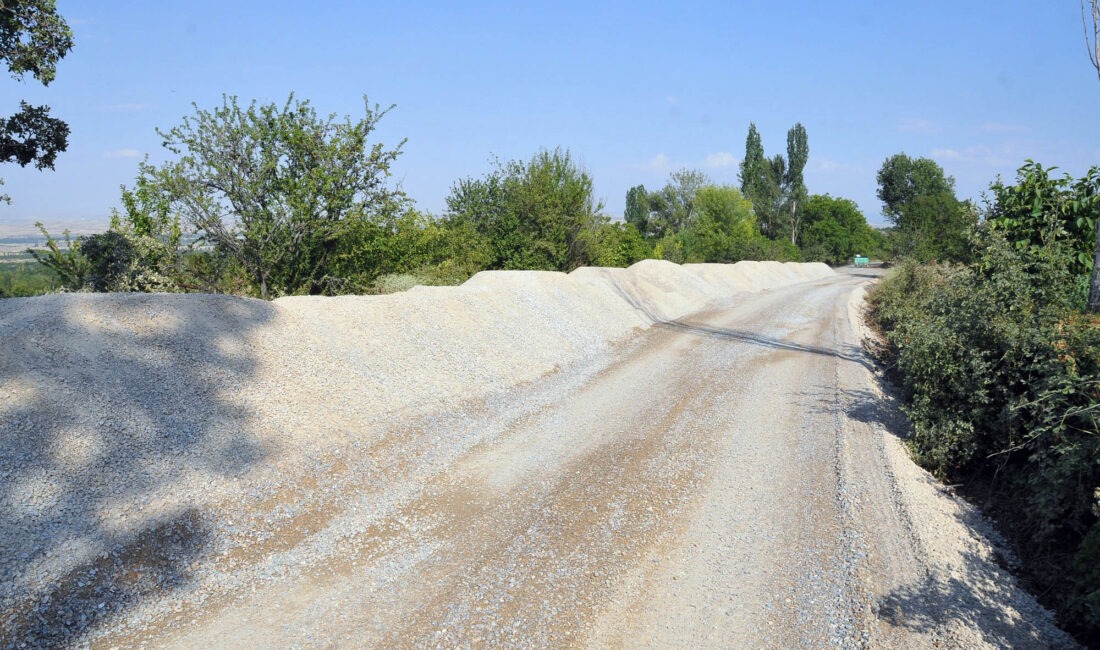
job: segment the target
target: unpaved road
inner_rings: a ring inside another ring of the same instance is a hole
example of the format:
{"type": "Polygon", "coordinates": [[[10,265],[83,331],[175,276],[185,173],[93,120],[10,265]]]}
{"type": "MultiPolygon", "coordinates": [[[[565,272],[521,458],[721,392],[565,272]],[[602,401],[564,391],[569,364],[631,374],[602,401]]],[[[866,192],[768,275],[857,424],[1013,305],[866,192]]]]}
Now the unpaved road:
{"type": "MultiPolygon", "coordinates": [[[[895,408],[879,392],[859,344],[857,298],[869,274],[853,273],[765,292],[735,305],[654,327],[618,349],[611,363],[589,373],[562,372],[485,403],[454,405],[443,415],[407,420],[365,444],[337,447],[300,475],[288,474],[284,489],[257,502],[226,504],[222,511],[239,534],[215,553],[196,551],[188,559],[195,580],[144,593],[144,599],[87,631],[81,642],[100,647],[508,647],[685,648],[960,647],[1070,647],[1070,643],[995,562],[996,553],[980,532],[981,520],[912,465],[890,428],[895,408]]],[[[135,574],[156,568],[138,545],[121,563],[135,574]]],[[[210,514],[197,512],[177,537],[186,555],[187,533],[210,514]]]]}

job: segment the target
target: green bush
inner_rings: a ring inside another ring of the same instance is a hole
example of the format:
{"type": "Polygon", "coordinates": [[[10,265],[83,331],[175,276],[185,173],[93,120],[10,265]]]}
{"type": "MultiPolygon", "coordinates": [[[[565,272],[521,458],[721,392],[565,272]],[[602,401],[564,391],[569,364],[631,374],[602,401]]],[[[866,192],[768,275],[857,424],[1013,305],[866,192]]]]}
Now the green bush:
{"type": "Polygon", "coordinates": [[[384,294],[391,294],[406,291],[416,286],[427,285],[432,284],[430,280],[422,276],[411,274],[387,274],[379,277],[374,284],[374,288],[377,293],[384,294]]]}
{"type": "Polygon", "coordinates": [[[113,230],[80,238],[80,252],[89,263],[84,287],[96,292],[170,292],[179,291],[172,262],[175,257],[174,250],[152,236],[136,234],[113,230]]]}
{"type": "Polygon", "coordinates": [[[588,253],[587,257],[592,265],[607,267],[627,267],[638,261],[649,258],[653,253],[650,245],[632,223],[608,222],[595,225],[585,233],[584,245],[588,253]]]}
{"type": "Polygon", "coordinates": [[[802,261],[802,253],[795,244],[785,239],[772,240],[761,236],[757,236],[739,243],[728,261],[736,261],[746,260],[763,261],[798,262],[802,261]]]}
{"type": "Polygon", "coordinates": [[[1075,251],[1063,241],[1051,240],[1045,247],[1021,249],[997,232],[981,231],[972,243],[977,259],[967,267],[902,265],[893,271],[870,295],[871,314],[887,336],[907,399],[906,410],[913,422],[912,449],[917,460],[937,475],[956,483],[983,485],[983,494],[1017,546],[1029,578],[1037,584],[1070,628],[1089,639],[1100,633],[1100,572],[1082,567],[1099,560],[1096,491],[1100,483],[1100,324],[1080,314],[1077,277],[1071,272],[1075,251]]]}

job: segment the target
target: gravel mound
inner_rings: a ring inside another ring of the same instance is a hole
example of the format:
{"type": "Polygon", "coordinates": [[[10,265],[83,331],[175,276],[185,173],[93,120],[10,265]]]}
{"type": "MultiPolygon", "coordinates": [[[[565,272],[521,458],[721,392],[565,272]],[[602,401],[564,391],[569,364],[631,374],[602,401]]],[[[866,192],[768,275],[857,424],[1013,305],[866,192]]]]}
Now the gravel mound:
{"type": "Polygon", "coordinates": [[[581,268],[571,273],[483,271],[460,287],[421,287],[390,296],[292,297],[269,302],[228,296],[144,294],[66,294],[0,301],[0,595],[0,648],[25,642],[51,644],[84,632],[126,600],[168,589],[179,581],[194,547],[219,548],[216,537],[237,533],[229,517],[210,530],[204,511],[264,500],[334,447],[378,437],[379,423],[401,422],[407,415],[443,412],[456,403],[485,399],[517,385],[599,358],[636,331],[759,291],[834,275],[826,265],[765,262],[683,265],[649,259],[627,269],[581,268]]]}

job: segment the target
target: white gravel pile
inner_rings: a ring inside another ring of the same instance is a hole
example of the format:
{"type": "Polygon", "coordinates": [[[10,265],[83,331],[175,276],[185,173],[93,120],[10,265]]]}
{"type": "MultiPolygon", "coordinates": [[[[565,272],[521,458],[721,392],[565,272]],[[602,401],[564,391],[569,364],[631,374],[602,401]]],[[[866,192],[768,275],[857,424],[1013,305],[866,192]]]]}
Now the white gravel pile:
{"type": "Polygon", "coordinates": [[[172,585],[171,567],[181,564],[191,547],[212,545],[225,531],[204,529],[202,512],[218,504],[255,502],[268,496],[332,449],[370,441],[408,415],[442,412],[459,403],[484,399],[515,386],[605,355],[611,346],[657,321],[672,320],[751,292],[834,275],[826,265],[743,261],[733,265],[679,265],[651,259],[626,269],[582,268],[569,274],[546,272],[482,272],[460,287],[422,287],[389,296],[291,297],[272,302],[213,295],[69,294],[0,301],[0,649],[22,641],[58,642],[65,629],[78,634],[122,598],[100,576],[152,592],[172,585]],[[144,534],[159,541],[155,550],[138,543],[144,534]]]}

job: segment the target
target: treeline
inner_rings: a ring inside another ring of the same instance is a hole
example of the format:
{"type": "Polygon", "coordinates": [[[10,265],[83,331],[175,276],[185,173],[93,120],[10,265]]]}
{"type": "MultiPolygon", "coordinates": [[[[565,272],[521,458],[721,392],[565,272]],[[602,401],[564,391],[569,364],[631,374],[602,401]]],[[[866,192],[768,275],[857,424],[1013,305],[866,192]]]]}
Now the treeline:
{"type": "Polygon", "coordinates": [[[532,269],[566,271],[585,265],[626,266],[645,258],[657,258],[680,262],[732,262],[749,259],[843,263],[857,254],[875,254],[883,248],[881,235],[869,227],[853,201],[808,193],[802,175],[809,152],[806,130],[797,124],[788,135],[788,154],[766,158],[755,125],[750,126],[740,186],[716,184],[701,172],[686,169],[672,173],[666,187],[651,193],[640,185],[629,190],[624,220],[611,219],[594,195],[592,177],[565,149],[541,150],[527,160],[499,162],[483,177],[458,180],[449,191],[444,215],[431,215],[417,210],[411,198],[389,182],[390,167],[401,153],[403,142],[392,148],[369,140],[387,110],[367,104],[360,120],[318,115],[309,103],[290,97],[283,105],[241,105],[230,96],[212,110],[198,109],[175,128],[158,132],[175,159],[157,166],[143,162],[132,186],[122,188],[121,209],[114,212],[109,231],[61,244],[48,236],[49,248],[34,254],[69,290],[226,292],[269,298],[284,295],[389,292],[420,284],[456,284],[486,269],[532,269]]]}
{"type": "Polygon", "coordinates": [[[1030,161],[1020,169],[1013,185],[999,181],[990,186],[991,199],[982,211],[955,200],[950,181],[931,161],[891,158],[879,173],[880,195],[896,225],[894,238],[907,259],[870,294],[871,313],[887,337],[886,359],[903,388],[913,431],[910,443],[917,461],[985,507],[998,521],[1023,562],[1023,576],[1044,603],[1056,609],[1063,624],[1085,642],[1100,645],[1100,318],[1085,311],[1100,204],[1100,167],[1079,179],[1052,176],[1050,170],[1030,161]]]}
{"type": "Polygon", "coordinates": [[[802,176],[809,154],[807,131],[798,123],[788,131],[787,155],[766,156],[755,124],[750,124],[740,176],[740,187],[714,184],[701,172],[684,169],[672,174],[669,181],[661,190],[647,191],[643,184],[630,189],[626,197],[625,222],[641,234],[653,248],[654,256],[679,262],[729,262],[744,259],[766,259],[784,261],[821,261],[836,265],[848,262],[857,255],[884,255],[886,243],[880,233],[871,228],[853,201],[824,195],[809,196],[802,176]]]}
{"type": "Polygon", "coordinates": [[[50,292],[60,287],[56,274],[36,262],[18,261],[7,261],[0,259],[0,296],[21,297],[28,297],[50,292]]]}

